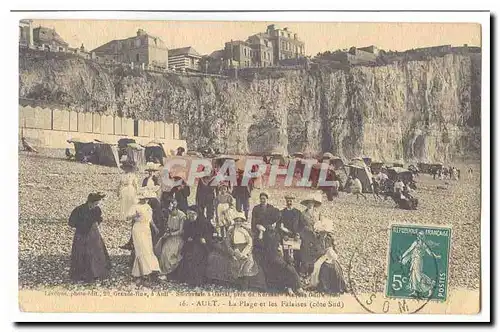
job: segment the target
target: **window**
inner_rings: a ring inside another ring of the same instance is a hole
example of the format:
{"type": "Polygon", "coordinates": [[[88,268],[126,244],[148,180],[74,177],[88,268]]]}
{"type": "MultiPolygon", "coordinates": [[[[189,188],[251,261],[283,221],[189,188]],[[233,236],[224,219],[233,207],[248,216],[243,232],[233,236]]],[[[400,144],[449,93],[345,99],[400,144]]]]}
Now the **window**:
{"type": "Polygon", "coordinates": [[[140,47],[141,45],[141,41],[138,37],[135,42],[136,47],[140,47]]]}
{"type": "Polygon", "coordinates": [[[245,47],[244,50],[244,55],[247,56],[247,51],[245,47]]]}
{"type": "Polygon", "coordinates": [[[136,54],[136,62],[137,62],[141,61],[139,59],[139,54],[136,54]]]}

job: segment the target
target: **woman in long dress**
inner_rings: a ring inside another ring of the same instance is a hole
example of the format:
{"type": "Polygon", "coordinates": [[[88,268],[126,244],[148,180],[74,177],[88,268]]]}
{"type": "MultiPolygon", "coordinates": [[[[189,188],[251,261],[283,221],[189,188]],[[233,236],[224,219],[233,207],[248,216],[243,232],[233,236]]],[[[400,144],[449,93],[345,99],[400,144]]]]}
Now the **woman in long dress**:
{"type": "MultiPolygon", "coordinates": [[[[118,194],[120,202],[120,216],[122,220],[126,220],[128,216],[130,210],[137,202],[138,179],[135,173],[137,168],[135,164],[127,161],[122,164],[121,167],[124,172],[121,177],[119,187],[118,194]]],[[[132,250],[132,237],[130,237],[128,242],[120,247],[121,249],[128,250],[132,250]]]]}
{"type": "Polygon", "coordinates": [[[154,254],[151,231],[152,226],[156,233],[158,230],[153,221],[153,213],[151,208],[148,203],[148,199],[157,197],[155,191],[143,189],[138,196],[138,203],[136,204],[130,209],[127,218],[133,221],[132,234],[135,257],[132,268],[132,276],[137,278],[150,279],[155,277],[159,274],[160,270],[158,259],[154,254]]]}
{"type": "Polygon", "coordinates": [[[186,214],[177,208],[177,202],[174,198],[170,203],[170,210],[167,221],[165,233],[156,245],[156,250],[159,254],[159,260],[162,274],[168,275],[173,272],[178,266],[182,258],[182,249],[184,244],[183,233],[184,223],[186,219],[186,214]]]}
{"type": "Polygon", "coordinates": [[[301,244],[299,252],[300,272],[305,275],[312,273],[315,261],[323,254],[325,249],[315,232],[315,226],[320,220],[321,216],[317,208],[321,205],[321,194],[317,193],[311,197],[301,202],[301,204],[306,206],[306,210],[303,211],[303,215],[304,225],[299,233],[301,240],[301,244]]]}
{"type": "Polygon", "coordinates": [[[240,213],[233,218],[234,225],[229,227],[225,240],[229,253],[232,258],[230,271],[233,279],[245,291],[249,285],[249,278],[258,275],[259,269],[254,260],[252,251],[253,247],[253,242],[250,230],[251,226],[246,223],[246,218],[244,213],[240,213]]]}
{"type": "Polygon", "coordinates": [[[342,269],[338,261],[338,257],[333,247],[329,247],[324,255],[319,258],[315,263],[314,273],[311,276],[311,286],[316,287],[321,292],[338,295],[343,294],[346,290],[346,285],[342,269]]]}
{"type": "Polygon", "coordinates": [[[419,232],[416,239],[401,257],[401,263],[405,265],[410,262],[410,278],[409,287],[411,292],[410,296],[419,294],[427,296],[431,296],[435,282],[423,272],[423,260],[425,253],[436,259],[438,259],[442,256],[433,254],[425,240],[425,236],[423,232],[419,232]]]}
{"type": "Polygon", "coordinates": [[[122,163],[121,169],[122,168],[124,172],[120,180],[119,196],[120,200],[120,209],[123,220],[125,220],[131,207],[136,204],[137,200],[138,181],[136,174],[135,175],[136,165],[130,162],[122,163]]]}
{"type": "Polygon", "coordinates": [[[301,296],[305,294],[302,288],[300,278],[293,266],[285,261],[281,245],[282,239],[276,227],[276,222],[266,225],[265,227],[259,224],[257,227],[260,231],[256,239],[256,257],[265,274],[266,282],[268,287],[280,290],[285,290],[290,295],[299,295],[301,296]]]}
{"type": "Polygon", "coordinates": [[[73,210],[69,218],[69,225],[75,228],[75,233],[72,246],[71,257],[70,276],[73,281],[79,281],[92,282],[98,279],[106,278],[109,274],[111,266],[110,259],[106,247],[100,234],[98,226],[102,221],[102,212],[98,205],[100,200],[104,197],[104,194],[96,193],[90,193],[86,202],[73,210]]]}
{"type": "Polygon", "coordinates": [[[183,233],[184,245],[182,251],[183,258],[175,272],[175,278],[192,286],[199,286],[205,282],[205,278],[207,262],[207,258],[212,244],[213,228],[211,224],[200,212],[198,206],[190,206],[187,211],[187,215],[183,233]]]}

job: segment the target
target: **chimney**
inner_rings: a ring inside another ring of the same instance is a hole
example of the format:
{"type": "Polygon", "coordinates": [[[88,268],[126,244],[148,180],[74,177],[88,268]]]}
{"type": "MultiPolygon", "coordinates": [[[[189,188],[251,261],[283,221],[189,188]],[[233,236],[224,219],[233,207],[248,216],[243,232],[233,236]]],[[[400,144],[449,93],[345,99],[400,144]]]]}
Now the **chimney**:
{"type": "Polygon", "coordinates": [[[138,29],[137,32],[137,36],[146,35],[146,34],[145,30],[141,29],[138,29]]]}

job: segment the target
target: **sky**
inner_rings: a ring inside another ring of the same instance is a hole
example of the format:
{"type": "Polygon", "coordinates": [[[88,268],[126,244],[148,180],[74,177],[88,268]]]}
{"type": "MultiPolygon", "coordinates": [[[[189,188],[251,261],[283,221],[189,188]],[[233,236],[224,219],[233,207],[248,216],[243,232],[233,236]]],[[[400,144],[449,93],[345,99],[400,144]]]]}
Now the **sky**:
{"type": "MultiPolygon", "coordinates": [[[[471,46],[481,46],[480,24],[466,23],[350,23],[318,22],[311,23],[297,22],[279,22],[278,26],[282,28],[286,27],[293,32],[297,33],[299,39],[305,42],[305,50],[307,55],[315,55],[319,52],[330,51],[347,48],[354,46],[359,47],[374,45],[381,49],[399,51],[415,48],[442,45],[462,46],[464,44],[471,46]]],[[[151,34],[163,39],[169,49],[181,47],[192,46],[201,54],[208,54],[224,47],[224,43],[231,40],[245,40],[248,36],[260,32],[265,32],[267,25],[275,23],[269,22],[179,21],[137,21],[115,20],[33,20],[33,27],[43,26],[56,29],[57,33],[72,47],[78,47],[83,43],[87,50],[91,50],[113,39],[122,39],[135,36],[138,28],[142,28],[151,34]]]]}

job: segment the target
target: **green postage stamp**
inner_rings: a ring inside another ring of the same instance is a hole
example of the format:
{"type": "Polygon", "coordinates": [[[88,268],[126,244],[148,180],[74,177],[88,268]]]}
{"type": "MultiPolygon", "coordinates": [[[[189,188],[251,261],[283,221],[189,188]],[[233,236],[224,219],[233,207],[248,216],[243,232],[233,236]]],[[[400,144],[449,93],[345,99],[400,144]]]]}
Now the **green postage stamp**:
{"type": "Polygon", "coordinates": [[[390,230],[390,238],[386,288],[386,296],[396,298],[420,299],[446,301],[448,292],[449,259],[451,236],[451,228],[447,227],[404,225],[393,224],[390,230]]]}

